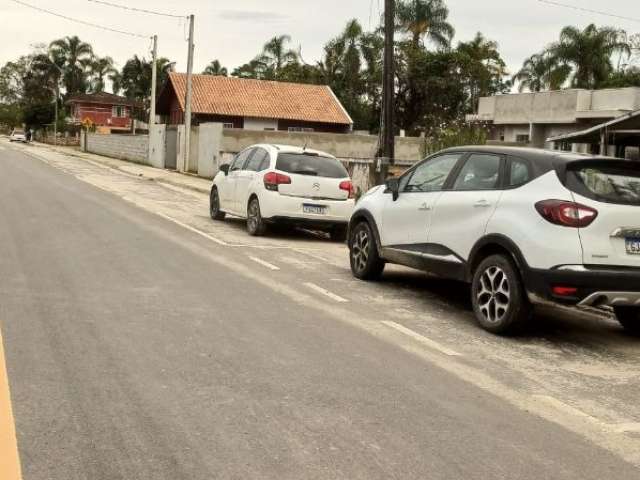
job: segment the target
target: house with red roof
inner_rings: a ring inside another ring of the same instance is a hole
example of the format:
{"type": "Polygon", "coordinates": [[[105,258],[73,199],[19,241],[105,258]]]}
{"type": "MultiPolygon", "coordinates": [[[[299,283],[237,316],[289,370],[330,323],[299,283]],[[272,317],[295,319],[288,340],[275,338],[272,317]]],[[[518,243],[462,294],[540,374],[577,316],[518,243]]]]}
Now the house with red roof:
{"type": "MultiPolygon", "coordinates": [[[[349,133],[353,126],[353,121],[330,87],[323,85],[314,85],[206,75],[193,75],[192,119],[195,125],[212,122],[223,123],[226,128],[275,131],[307,132],[349,133]]],[[[157,113],[163,118],[163,122],[172,125],[182,124],[184,120],[186,89],[186,74],[178,73],[170,73],[157,102],[157,113]]]]}
{"type": "Polygon", "coordinates": [[[80,125],[85,124],[90,121],[94,125],[102,132],[111,133],[125,133],[132,130],[133,114],[135,108],[142,108],[136,101],[120,96],[104,92],[99,93],[81,94],[72,95],[66,103],[69,107],[70,116],[69,123],[76,125],[80,125]]]}

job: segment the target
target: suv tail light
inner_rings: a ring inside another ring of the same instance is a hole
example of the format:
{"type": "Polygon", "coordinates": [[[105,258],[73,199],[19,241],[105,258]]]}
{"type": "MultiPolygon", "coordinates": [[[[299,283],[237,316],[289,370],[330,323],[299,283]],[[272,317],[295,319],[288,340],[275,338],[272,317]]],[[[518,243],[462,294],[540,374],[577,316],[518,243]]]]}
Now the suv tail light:
{"type": "Polygon", "coordinates": [[[343,190],[348,192],[348,198],[351,199],[355,198],[355,190],[352,182],[350,181],[342,181],[339,185],[339,190],[343,190]]]}
{"type": "Polygon", "coordinates": [[[267,190],[278,191],[278,186],[282,184],[291,184],[291,178],[288,176],[280,173],[274,172],[269,172],[264,175],[264,185],[267,190]]]}
{"type": "Polygon", "coordinates": [[[583,228],[589,226],[595,219],[598,215],[597,210],[581,204],[569,201],[555,200],[547,200],[536,203],[535,207],[542,217],[551,223],[562,226],[576,228],[583,228]]]}

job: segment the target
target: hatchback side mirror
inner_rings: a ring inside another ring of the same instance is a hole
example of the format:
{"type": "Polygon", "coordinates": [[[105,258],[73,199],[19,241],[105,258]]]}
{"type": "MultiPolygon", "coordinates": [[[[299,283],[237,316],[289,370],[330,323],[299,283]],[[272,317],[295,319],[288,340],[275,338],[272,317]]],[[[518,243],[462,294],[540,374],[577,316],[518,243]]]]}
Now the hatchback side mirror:
{"type": "Polygon", "coordinates": [[[224,164],[220,166],[219,169],[221,171],[227,176],[229,172],[230,165],[228,164],[224,164]]]}
{"type": "Polygon", "coordinates": [[[387,191],[391,193],[394,201],[398,200],[399,194],[399,187],[400,187],[398,178],[390,178],[385,181],[387,191]]]}

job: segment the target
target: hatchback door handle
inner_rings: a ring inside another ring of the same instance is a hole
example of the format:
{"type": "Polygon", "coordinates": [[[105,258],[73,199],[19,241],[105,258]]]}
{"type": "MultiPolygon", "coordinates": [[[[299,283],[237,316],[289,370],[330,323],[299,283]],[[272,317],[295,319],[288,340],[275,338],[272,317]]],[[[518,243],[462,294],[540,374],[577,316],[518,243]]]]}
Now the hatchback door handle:
{"type": "Polygon", "coordinates": [[[484,208],[489,207],[492,205],[486,200],[478,200],[474,205],[474,207],[479,208],[484,208]]]}
{"type": "Polygon", "coordinates": [[[431,208],[426,202],[422,204],[418,210],[421,211],[430,211],[431,209],[431,208]]]}

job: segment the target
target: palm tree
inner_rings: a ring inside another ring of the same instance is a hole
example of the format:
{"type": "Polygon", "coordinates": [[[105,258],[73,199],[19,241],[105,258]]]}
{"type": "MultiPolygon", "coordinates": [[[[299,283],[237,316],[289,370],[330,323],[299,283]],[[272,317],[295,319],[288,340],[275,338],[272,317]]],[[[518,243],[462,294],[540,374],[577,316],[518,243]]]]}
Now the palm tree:
{"type": "Polygon", "coordinates": [[[565,84],[571,73],[571,68],[568,64],[563,63],[551,52],[547,50],[533,55],[526,59],[521,69],[513,77],[514,82],[519,82],[519,91],[522,92],[526,89],[532,92],[538,92],[544,90],[558,90],[565,84]]]}
{"type": "Polygon", "coordinates": [[[455,33],[454,27],[447,22],[449,11],[443,0],[401,0],[397,6],[396,16],[399,29],[411,35],[411,42],[414,47],[418,48],[424,38],[439,47],[448,47],[455,33]]]}
{"type": "Polygon", "coordinates": [[[267,76],[271,76],[275,79],[277,79],[279,73],[286,64],[290,63],[294,63],[298,61],[298,54],[293,50],[287,48],[287,44],[291,41],[291,37],[288,35],[282,35],[271,38],[264,46],[262,54],[256,59],[264,64],[267,72],[267,76]]]}
{"type": "Polygon", "coordinates": [[[112,94],[119,95],[123,88],[123,80],[122,73],[116,70],[108,75],[108,79],[110,80],[112,87],[112,94]]]}
{"type": "Polygon", "coordinates": [[[95,57],[90,63],[92,91],[97,93],[105,91],[106,79],[107,78],[117,72],[114,66],[114,60],[108,56],[106,57],[95,57]]]}
{"type": "Polygon", "coordinates": [[[222,66],[220,62],[216,59],[207,66],[203,72],[203,74],[207,75],[218,76],[227,76],[228,72],[227,68],[222,66]]]}
{"type": "Polygon", "coordinates": [[[612,56],[617,53],[631,54],[630,45],[625,41],[623,31],[609,27],[598,28],[594,24],[590,24],[583,30],[570,26],[565,27],[561,32],[559,41],[550,48],[553,54],[561,61],[573,67],[572,85],[577,88],[594,89],[607,80],[613,71],[612,56]]]}
{"type": "Polygon", "coordinates": [[[83,42],[76,36],[68,36],[52,42],[49,47],[50,54],[55,64],[61,67],[64,72],[63,78],[67,96],[79,92],[85,92],[87,88],[87,69],[93,57],[93,50],[90,44],[83,42]]]}

